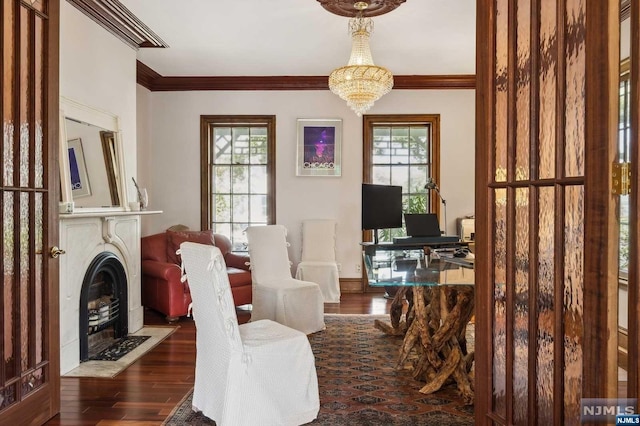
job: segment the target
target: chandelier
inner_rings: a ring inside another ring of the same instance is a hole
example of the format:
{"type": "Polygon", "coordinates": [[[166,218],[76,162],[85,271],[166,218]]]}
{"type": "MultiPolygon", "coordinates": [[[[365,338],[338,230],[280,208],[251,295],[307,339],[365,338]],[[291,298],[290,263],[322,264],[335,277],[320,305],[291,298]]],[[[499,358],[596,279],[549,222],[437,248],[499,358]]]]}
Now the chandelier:
{"type": "Polygon", "coordinates": [[[349,20],[349,32],[352,38],[352,48],[348,65],[336,69],[329,75],[329,87],[331,91],[347,102],[348,106],[360,116],[370,108],[381,97],[390,91],[394,85],[392,73],[385,68],[374,65],[369,45],[370,34],[373,29],[373,21],[369,18],[363,16],[363,12],[368,6],[368,2],[356,2],[353,7],[358,9],[358,14],[349,20]]]}

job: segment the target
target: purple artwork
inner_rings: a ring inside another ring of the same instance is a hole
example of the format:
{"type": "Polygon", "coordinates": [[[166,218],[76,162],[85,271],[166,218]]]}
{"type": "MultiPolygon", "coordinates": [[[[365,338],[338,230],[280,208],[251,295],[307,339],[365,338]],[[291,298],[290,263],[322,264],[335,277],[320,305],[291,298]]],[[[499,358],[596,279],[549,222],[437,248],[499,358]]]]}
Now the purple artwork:
{"type": "Polygon", "coordinates": [[[306,126],[304,129],[304,147],[303,168],[308,169],[333,169],[335,166],[335,136],[336,128],[331,126],[325,127],[306,126]]]}

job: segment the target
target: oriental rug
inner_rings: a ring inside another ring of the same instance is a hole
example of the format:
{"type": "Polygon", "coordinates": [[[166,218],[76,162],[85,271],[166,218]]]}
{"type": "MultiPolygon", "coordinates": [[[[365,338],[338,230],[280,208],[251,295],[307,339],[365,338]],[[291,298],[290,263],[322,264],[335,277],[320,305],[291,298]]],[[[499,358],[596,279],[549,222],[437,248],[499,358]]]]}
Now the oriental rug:
{"type": "MultiPolygon", "coordinates": [[[[424,395],[418,391],[424,384],[413,379],[408,369],[395,369],[402,338],[387,335],[374,328],[374,319],[388,320],[388,315],[350,315],[326,314],[325,318],[326,330],[311,334],[309,338],[315,357],[320,397],[320,411],[317,419],[309,424],[330,426],[355,425],[399,425],[414,426],[427,425],[454,426],[473,425],[473,406],[465,406],[457,395],[453,384],[431,395],[424,395]]],[[[194,412],[191,407],[192,390],[185,397],[164,422],[165,426],[190,425],[216,425],[213,421],[199,413],[194,412]]]]}

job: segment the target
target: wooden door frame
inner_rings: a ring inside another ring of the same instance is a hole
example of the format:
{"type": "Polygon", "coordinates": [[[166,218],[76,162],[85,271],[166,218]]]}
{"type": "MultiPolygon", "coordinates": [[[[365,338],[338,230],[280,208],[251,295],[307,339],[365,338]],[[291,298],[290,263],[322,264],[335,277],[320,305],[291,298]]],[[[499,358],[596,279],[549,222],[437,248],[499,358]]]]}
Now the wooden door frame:
{"type": "MultiPolygon", "coordinates": [[[[619,59],[618,38],[614,36],[602,37],[619,28],[619,7],[617,2],[602,2],[598,0],[585,0],[586,31],[585,108],[584,254],[583,335],[582,397],[613,397],[617,380],[616,362],[617,344],[615,337],[609,335],[608,328],[617,320],[617,293],[617,226],[609,182],[617,136],[617,100],[619,59]]],[[[496,39],[495,34],[496,17],[495,3],[478,0],[476,4],[477,16],[476,41],[476,186],[475,190],[476,238],[476,348],[488,348],[476,352],[475,425],[488,425],[494,420],[503,421],[492,416],[492,366],[493,261],[490,255],[494,250],[491,234],[493,227],[493,207],[490,203],[494,165],[493,148],[495,119],[494,76],[496,39]]],[[[513,412],[510,391],[512,376],[507,370],[507,422],[512,420],[513,412]]],[[[563,395],[563,379],[559,373],[554,374],[554,395],[563,395]]],[[[562,397],[554,398],[554,410],[557,419],[562,417],[562,397]]],[[[529,395],[529,412],[531,421],[535,422],[535,395],[529,395]]],[[[539,0],[531,0],[532,20],[539,19],[537,12],[539,0]]],[[[563,65],[559,65],[559,86],[564,84],[563,65]]],[[[556,127],[562,131],[564,127],[564,116],[557,118],[556,127]]],[[[636,294],[631,295],[636,313],[640,308],[636,294]]],[[[561,333],[563,325],[561,317],[556,317],[556,323],[561,333]]],[[[565,1],[559,0],[558,11],[564,13],[565,1]]],[[[509,26],[515,23],[515,14],[510,12],[509,26]]],[[[533,109],[537,107],[537,96],[531,99],[533,109]]],[[[564,103],[556,101],[556,105],[563,111],[564,103]]],[[[637,346],[638,328],[633,331],[637,346]]],[[[636,31],[635,52],[639,44],[636,31]]],[[[637,84],[633,97],[638,98],[637,84]]],[[[631,116],[638,118],[638,109],[631,116]]],[[[510,0],[511,7],[516,3],[510,0]]]]}
{"type": "Polygon", "coordinates": [[[617,144],[619,97],[619,34],[620,22],[619,1],[586,0],[586,32],[585,131],[585,194],[584,281],[584,312],[589,314],[584,316],[583,357],[583,397],[613,398],[617,396],[617,333],[610,333],[609,330],[617,330],[618,318],[618,254],[619,226],[617,218],[616,199],[611,190],[611,180],[613,165],[617,158],[617,144]]]}
{"type": "Polygon", "coordinates": [[[43,326],[44,357],[49,360],[46,370],[47,382],[42,388],[30,395],[23,401],[9,408],[2,413],[2,424],[42,424],[60,412],[60,378],[59,261],[50,257],[48,253],[51,246],[57,245],[59,240],[58,214],[60,179],[58,163],[59,125],[59,58],[60,20],[60,0],[48,0],[47,18],[45,22],[45,54],[43,90],[44,91],[43,114],[47,121],[46,125],[43,129],[43,160],[44,174],[48,181],[47,203],[43,207],[46,221],[43,225],[43,234],[47,237],[43,242],[44,269],[43,274],[49,282],[45,289],[43,305],[45,322],[43,326]],[[38,409],[29,409],[29,407],[38,407],[38,409]],[[30,404],[26,408],[23,404],[30,404]]]}
{"type": "Polygon", "coordinates": [[[639,359],[640,353],[640,325],[638,321],[640,313],[640,275],[639,271],[640,263],[640,252],[638,248],[640,240],[640,227],[638,223],[640,219],[640,119],[640,1],[631,1],[630,9],[631,29],[631,73],[630,77],[631,89],[631,142],[631,170],[632,176],[629,223],[630,229],[630,241],[628,277],[628,295],[629,309],[628,332],[628,375],[627,396],[633,398],[640,398],[640,363],[639,359]]]}
{"type": "MultiPolygon", "coordinates": [[[[493,139],[494,115],[495,105],[493,85],[494,54],[496,42],[494,29],[495,23],[495,7],[492,1],[490,8],[485,1],[477,0],[476,9],[476,113],[475,117],[476,127],[475,168],[475,258],[475,307],[476,312],[475,335],[477,348],[492,348],[492,320],[493,307],[492,264],[490,264],[490,253],[494,253],[493,241],[489,237],[492,227],[492,217],[489,213],[490,189],[487,184],[492,181],[492,171],[495,167],[493,156],[487,154],[493,139]]],[[[476,425],[489,425],[492,408],[492,350],[475,350],[475,395],[474,408],[476,425]]]]}

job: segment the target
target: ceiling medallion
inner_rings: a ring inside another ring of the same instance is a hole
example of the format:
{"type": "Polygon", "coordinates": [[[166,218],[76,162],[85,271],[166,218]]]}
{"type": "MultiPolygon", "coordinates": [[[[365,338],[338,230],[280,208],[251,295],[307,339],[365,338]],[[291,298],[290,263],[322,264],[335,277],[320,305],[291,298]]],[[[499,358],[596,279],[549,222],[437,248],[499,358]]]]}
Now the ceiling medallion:
{"type": "MultiPolygon", "coordinates": [[[[351,17],[357,16],[358,10],[355,3],[359,3],[359,0],[317,0],[323,8],[330,12],[340,16],[351,17]]],[[[362,17],[370,17],[382,15],[394,10],[407,0],[367,0],[368,6],[363,12],[362,17]]]]}

